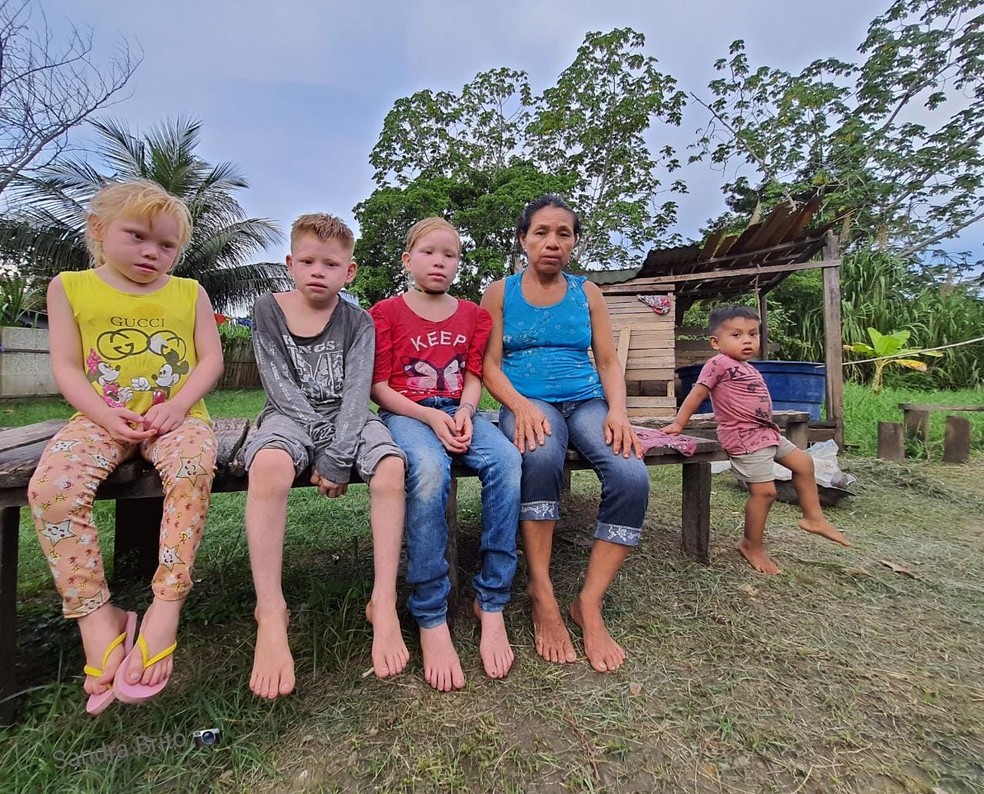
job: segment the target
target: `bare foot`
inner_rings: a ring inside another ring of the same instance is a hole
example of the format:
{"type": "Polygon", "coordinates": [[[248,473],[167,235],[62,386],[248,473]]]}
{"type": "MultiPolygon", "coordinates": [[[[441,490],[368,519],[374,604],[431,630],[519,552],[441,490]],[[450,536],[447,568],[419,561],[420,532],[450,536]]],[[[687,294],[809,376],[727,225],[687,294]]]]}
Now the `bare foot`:
{"type": "Polygon", "coordinates": [[[424,665],[424,676],[427,683],[437,690],[443,692],[464,687],[464,676],[457,653],[454,648],[446,622],[432,628],[420,628],[420,639],[424,665]]]}
{"type": "Polygon", "coordinates": [[[403,671],[409,659],[409,652],[404,640],[396,609],[395,603],[390,605],[374,604],[371,600],[366,607],[366,619],[373,627],[373,638],[372,655],[373,669],[377,677],[381,679],[396,675],[403,671]]]}
{"type": "MultiPolygon", "coordinates": [[[[102,658],[106,649],[124,630],[126,622],[126,613],[108,602],[95,611],[78,619],[78,624],[82,640],[87,665],[98,669],[102,664],[102,658]]],[[[103,675],[98,678],[86,674],[83,688],[87,695],[99,695],[111,688],[117,671],[124,658],[124,650],[122,642],[109,656],[103,669],[103,675]]]]}
{"type": "Polygon", "coordinates": [[[611,672],[617,670],[625,661],[625,651],[610,635],[605,624],[599,607],[585,605],[579,595],[572,603],[569,611],[572,619],[582,628],[586,655],[594,670],[598,672],[611,672]]]}
{"type": "MultiPolygon", "coordinates": [[[[145,613],[138,631],[138,636],[143,636],[147,646],[148,658],[154,657],[175,643],[178,624],[183,601],[167,601],[156,597],[145,613]]],[[[133,684],[140,683],[145,686],[153,686],[168,678],[173,668],[173,655],[169,655],[143,670],[143,656],[137,651],[131,654],[128,666],[124,673],[126,682],[133,684]]]]}
{"type": "Polygon", "coordinates": [[[810,520],[803,518],[799,523],[799,527],[804,530],[821,536],[847,547],[852,545],[848,539],[835,527],[828,521],[824,518],[814,520],[810,520]]]}
{"type": "Polygon", "coordinates": [[[573,663],[577,658],[565,623],[551,588],[539,590],[531,586],[527,591],[532,603],[532,616],[535,632],[535,645],[537,653],[545,660],[556,663],[573,663]]]}
{"type": "Polygon", "coordinates": [[[477,599],[473,603],[473,612],[480,621],[481,629],[480,652],[486,674],[493,679],[503,678],[509,673],[514,661],[514,654],[509,642],[504,623],[503,612],[486,612],[480,609],[477,599]]]}
{"type": "Polygon", "coordinates": [[[285,607],[263,610],[257,607],[254,614],[257,622],[257,635],[254,656],[254,663],[250,680],[250,688],[256,696],[273,700],[279,696],[288,695],[293,691],[295,684],[294,661],[290,652],[287,631],[289,623],[289,611],[285,607]]]}
{"type": "Polygon", "coordinates": [[[736,547],[754,569],[757,571],[768,574],[780,574],[781,570],[768,556],[762,546],[751,546],[745,538],[736,547]]]}

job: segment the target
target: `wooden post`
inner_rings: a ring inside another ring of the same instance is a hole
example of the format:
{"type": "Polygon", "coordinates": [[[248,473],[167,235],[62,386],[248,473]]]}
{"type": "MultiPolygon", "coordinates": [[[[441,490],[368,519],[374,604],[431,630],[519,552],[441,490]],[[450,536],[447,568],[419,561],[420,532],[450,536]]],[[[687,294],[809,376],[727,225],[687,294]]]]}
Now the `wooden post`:
{"type": "Polygon", "coordinates": [[[878,422],[878,438],[877,457],[884,460],[895,461],[903,461],[905,456],[903,430],[901,423],[883,422],[878,422]]]}
{"type": "Polygon", "coordinates": [[[163,497],[116,500],[116,510],[114,550],[113,583],[149,579],[155,572],[159,563],[159,529],[163,515],[163,497]]]}
{"type": "Polygon", "coordinates": [[[968,418],[951,415],[946,417],[943,462],[964,464],[969,461],[970,455],[971,423],[968,418]]]}
{"type": "Polygon", "coordinates": [[[682,467],[682,541],[684,553],[704,564],[709,564],[710,499],[711,481],[711,468],[709,463],[684,463],[682,467]]]}
{"type": "Polygon", "coordinates": [[[5,507],[0,510],[0,725],[10,725],[13,721],[17,707],[16,662],[16,638],[17,574],[20,507],[5,507]]]}
{"type": "Polygon", "coordinates": [[[903,419],[905,427],[905,435],[907,439],[918,439],[922,441],[928,453],[929,417],[929,412],[924,410],[903,409],[903,419]]]}
{"type": "Polygon", "coordinates": [[[446,516],[448,528],[447,546],[445,554],[449,569],[448,574],[451,588],[448,600],[448,611],[447,615],[450,626],[457,614],[462,595],[460,586],[459,567],[458,539],[460,527],[457,518],[457,499],[458,479],[452,475],[446,509],[446,516]]]}
{"type": "MultiPolygon", "coordinates": [[[[834,438],[839,448],[844,449],[843,367],[841,296],[839,267],[824,267],[823,272],[824,296],[824,324],[826,379],[826,419],[835,425],[834,438]]],[[[839,241],[836,235],[828,230],[823,251],[823,259],[837,259],[839,254],[839,241]]]]}
{"type": "Polygon", "coordinates": [[[768,360],[769,356],[769,352],[768,348],[769,344],[767,304],[767,294],[760,289],[756,289],[756,294],[761,324],[760,331],[760,360],[768,360]]]}

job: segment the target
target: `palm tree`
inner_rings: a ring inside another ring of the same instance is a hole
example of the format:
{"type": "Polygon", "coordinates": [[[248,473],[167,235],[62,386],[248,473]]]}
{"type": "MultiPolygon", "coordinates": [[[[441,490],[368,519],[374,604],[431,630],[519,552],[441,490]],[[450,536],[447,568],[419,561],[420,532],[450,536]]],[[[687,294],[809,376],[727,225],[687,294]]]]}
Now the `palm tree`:
{"type": "Polygon", "coordinates": [[[260,249],[283,238],[273,220],[248,217],[232,193],[248,187],[248,182],[235,164],[227,162],[212,166],[194,153],[200,138],[201,121],[181,118],[160,124],[141,140],[120,121],[92,121],[99,134],[96,153],[109,170],[103,174],[84,159],[68,157],[56,161],[37,178],[22,181],[14,190],[13,210],[0,223],[0,253],[6,261],[15,263],[41,287],[63,269],[76,270],[89,266],[83,235],[89,199],[107,182],[141,178],[154,181],[187,203],[193,219],[193,234],[173,273],[194,278],[204,286],[217,311],[241,311],[266,289],[285,289],[287,278],[281,265],[265,262],[246,264],[260,249]]]}

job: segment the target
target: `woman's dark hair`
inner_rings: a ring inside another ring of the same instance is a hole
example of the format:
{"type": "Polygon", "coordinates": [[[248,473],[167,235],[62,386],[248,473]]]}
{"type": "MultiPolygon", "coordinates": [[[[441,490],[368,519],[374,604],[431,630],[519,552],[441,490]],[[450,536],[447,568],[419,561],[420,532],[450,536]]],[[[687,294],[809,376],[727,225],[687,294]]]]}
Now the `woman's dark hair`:
{"type": "Polygon", "coordinates": [[[739,318],[753,320],[760,323],[759,314],[753,309],[747,306],[737,305],[727,305],[717,307],[710,312],[708,324],[710,334],[714,335],[718,329],[723,323],[739,318]]]}
{"type": "Polygon", "coordinates": [[[516,226],[516,234],[517,240],[529,231],[533,215],[538,211],[546,207],[556,207],[570,212],[574,218],[573,227],[574,235],[580,235],[580,221],[578,215],[562,197],[555,193],[546,193],[528,203],[518,218],[516,226]]]}

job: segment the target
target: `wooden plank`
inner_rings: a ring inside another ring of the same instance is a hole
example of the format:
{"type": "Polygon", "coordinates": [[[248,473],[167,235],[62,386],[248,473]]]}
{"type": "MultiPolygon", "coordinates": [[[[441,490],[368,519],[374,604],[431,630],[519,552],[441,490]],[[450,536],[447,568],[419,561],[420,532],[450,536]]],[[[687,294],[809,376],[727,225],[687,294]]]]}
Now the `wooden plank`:
{"type": "Polygon", "coordinates": [[[762,227],[762,223],[755,223],[748,226],[738,237],[725,252],[725,255],[734,255],[744,252],[749,249],[749,244],[755,237],[762,227]]]}
{"type": "Polygon", "coordinates": [[[725,235],[725,229],[722,228],[710,234],[706,240],[698,256],[698,261],[704,261],[713,257],[721,241],[725,235]]]}
{"type": "Polygon", "coordinates": [[[821,197],[813,197],[802,207],[798,216],[794,222],[788,227],[784,236],[782,242],[787,242],[792,241],[799,237],[801,233],[806,227],[815,215],[821,204],[821,197]]]}
{"type": "Polygon", "coordinates": [[[877,457],[884,460],[895,461],[904,461],[904,441],[902,423],[878,422],[877,457]]]}
{"type": "Polygon", "coordinates": [[[943,404],[922,404],[900,403],[899,407],[903,412],[910,411],[946,411],[969,412],[984,412],[984,405],[976,405],[966,406],[943,404]]]}
{"type": "Polygon", "coordinates": [[[969,418],[957,416],[946,416],[943,463],[964,464],[968,462],[970,457],[971,425],[969,418]]]}
{"type": "Polygon", "coordinates": [[[5,452],[21,447],[35,444],[41,441],[46,442],[67,423],[67,420],[59,419],[52,419],[25,426],[0,429],[0,452],[5,452]]]}
{"type": "Polygon", "coordinates": [[[642,293],[647,286],[661,286],[668,283],[699,282],[713,282],[722,279],[743,276],[788,273],[797,272],[803,270],[836,268],[840,266],[840,259],[834,259],[775,265],[764,265],[760,267],[747,267],[726,271],[710,271],[698,273],[640,278],[623,284],[611,285],[610,289],[613,294],[642,293]]]}
{"type": "MultiPolygon", "coordinates": [[[[841,293],[839,268],[829,267],[823,270],[824,300],[824,338],[826,371],[825,375],[826,383],[826,419],[836,425],[835,440],[839,448],[844,449],[844,390],[843,367],[843,335],[841,311],[841,293]]],[[[824,261],[838,261],[839,243],[837,236],[828,232],[823,254],[824,261]]]]}
{"type": "Polygon", "coordinates": [[[924,445],[928,445],[929,411],[912,409],[903,410],[903,420],[905,435],[907,439],[919,439],[924,445]]]}
{"type": "Polygon", "coordinates": [[[624,373],[625,372],[629,351],[630,343],[632,336],[633,327],[626,327],[619,331],[617,347],[617,355],[619,363],[624,373]]]}
{"type": "Polygon", "coordinates": [[[5,507],[0,512],[0,725],[8,725],[13,722],[17,705],[16,663],[17,629],[16,611],[17,601],[17,573],[20,511],[18,507],[5,507]]]}

